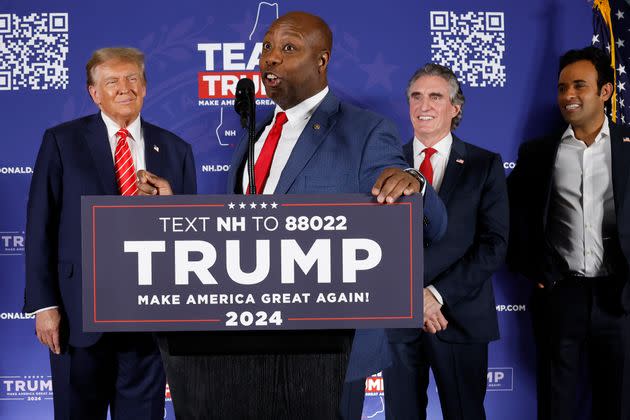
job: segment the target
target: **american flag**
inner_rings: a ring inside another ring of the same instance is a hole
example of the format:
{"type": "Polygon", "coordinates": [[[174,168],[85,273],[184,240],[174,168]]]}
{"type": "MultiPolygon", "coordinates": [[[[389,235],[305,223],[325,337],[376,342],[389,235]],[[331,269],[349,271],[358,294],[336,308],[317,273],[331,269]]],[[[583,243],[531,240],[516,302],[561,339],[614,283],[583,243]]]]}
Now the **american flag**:
{"type": "Polygon", "coordinates": [[[609,112],[609,116],[613,122],[626,124],[630,124],[630,80],[626,71],[630,72],[630,5],[624,0],[593,0],[593,30],[592,45],[606,51],[611,57],[611,66],[614,70],[615,79],[613,95],[611,99],[611,108],[609,112]],[[629,45],[625,45],[627,39],[629,45]]]}

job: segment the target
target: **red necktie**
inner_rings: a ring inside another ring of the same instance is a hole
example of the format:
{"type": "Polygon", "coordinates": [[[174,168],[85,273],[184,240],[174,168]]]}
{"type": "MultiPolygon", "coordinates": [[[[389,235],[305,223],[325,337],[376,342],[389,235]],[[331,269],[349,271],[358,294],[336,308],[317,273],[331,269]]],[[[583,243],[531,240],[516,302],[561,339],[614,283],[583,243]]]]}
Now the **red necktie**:
{"type": "MultiPolygon", "coordinates": [[[[256,193],[258,194],[262,194],[268,177],[274,154],[278,144],[282,131],[282,127],[287,121],[287,115],[283,112],[279,112],[276,117],[275,121],[267,137],[260,153],[255,163],[254,169],[255,173],[256,193]]],[[[249,193],[249,187],[246,192],[249,193]]]]}
{"type": "Polygon", "coordinates": [[[117,132],[118,140],[115,152],[115,172],[118,188],[121,195],[126,196],[131,196],[136,195],[137,191],[136,178],[134,165],[130,149],[127,140],[130,135],[128,131],[124,128],[122,128],[117,132]]]}
{"type": "Polygon", "coordinates": [[[431,163],[430,159],[433,154],[437,152],[434,148],[429,147],[424,149],[424,158],[419,168],[420,172],[424,175],[429,184],[433,185],[433,167],[431,163]]]}

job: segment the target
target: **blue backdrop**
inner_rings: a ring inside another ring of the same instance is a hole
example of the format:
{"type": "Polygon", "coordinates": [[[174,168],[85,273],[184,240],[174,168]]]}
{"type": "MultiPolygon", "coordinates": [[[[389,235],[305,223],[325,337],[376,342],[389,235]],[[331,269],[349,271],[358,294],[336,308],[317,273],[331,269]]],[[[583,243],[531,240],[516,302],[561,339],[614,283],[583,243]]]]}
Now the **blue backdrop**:
{"type": "MultiPolygon", "coordinates": [[[[46,349],[35,340],[33,320],[20,314],[23,301],[25,208],[32,169],[44,129],[97,110],[86,92],[84,67],[92,51],[103,46],[135,46],[146,53],[148,91],[142,116],[149,121],[171,130],[193,145],[200,193],[223,193],[233,146],[242,133],[228,96],[238,76],[256,72],[260,42],[267,26],[277,16],[292,10],[305,10],[321,16],[331,25],[334,36],[329,78],[332,90],[342,98],[382,113],[397,122],[404,143],[413,135],[404,93],[409,76],[423,63],[433,61],[452,66],[462,81],[466,99],[463,121],[456,133],[463,139],[502,154],[507,174],[514,164],[518,145],[525,139],[543,134],[561,121],[555,105],[557,58],[566,49],[585,46],[591,41],[591,4],[585,0],[535,0],[512,2],[501,0],[451,0],[447,2],[400,0],[393,2],[283,0],[274,3],[249,0],[212,1],[188,0],[149,3],[114,0],[104,2],[29,0],[0,2],[0,143],[0,264],[0,419],[52,419],[52,390],[46,349]]],[[[533,340],[528,310],[530,286],[515,276],[500,271],[494,279],[502,338],[490,346],[487,410],[490,419],[535,419],[533,340]]],[[[369,380],[364,418],[383,419],[382,381],[377,377],[369,380]]],[[[430,387],[430,419],[441,418],[435,387],[430,387]]],[[[273,108],[262,98],[258,115],[273,108]]],[[[169,401],[165,418],[174,419],[169,401]]]]}

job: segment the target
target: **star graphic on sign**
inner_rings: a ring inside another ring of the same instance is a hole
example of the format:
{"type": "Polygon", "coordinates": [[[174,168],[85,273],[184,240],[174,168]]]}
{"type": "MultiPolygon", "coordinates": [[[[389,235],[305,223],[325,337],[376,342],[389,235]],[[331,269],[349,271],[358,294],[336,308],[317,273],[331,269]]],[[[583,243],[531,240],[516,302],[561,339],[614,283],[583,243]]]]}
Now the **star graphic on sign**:
{"type": "Polygon", "coordinates": [[[239,208],[241,209],[245,209],[246,208],[246,204],[242,202],[239,204],[239,208]]]}
{"type": "Polygon", "coordinates": [[[228,205],[229,209],[233,209],[235,208],[235,204],[232,202],[231,201],[228,205]]]}
{"type": "Polygon", "coordinates": [[[266,209],[267,207],[267,203],[263,202],[260,204],[260,206],[262,209],[266,209]]]}
{"type": "Polygon", "coordinates": [[[625,45],[624,46],[625,41],[622,39],[618,39],[616,42],[618,48],[624,47],[625,45]]]}
{"type": "Polygon", "coordinates": [[[619,102],[620,109],[621,107],[622,109],[625,105],[624,104],[624,98],[620,98],[622,99],[619,99],[618,103],[619,102]]]}
{"type": "Polygon", "coordinates": [[[600,42],[599,39],[599,34],[594,34],[592,37],[592,45],[593,45],[600,42]]]}
{"type": "Polygon", "coordinates": [[[250,203],[250,207],[251,209],[255,209],[257,206],[257,204],[255,202],[251,202],[253,203],[250,203]]]}
{"type": "Polygon", "coordinates": [[[617,69],[617,70],[619,74],[619,75],[624,74],[626,73],[625,68],[626,67],[620,64],[619,65],[617,69]]]}
{"type": "Polygon", "coordinates": [[[622,123],[625,123],[625,117],[622,113],[621,118],[622,123]]]}
{"type": "Polygon", "coordinates": [[[365,86],[368,88],[379,85],[385,88],[388,92],[392,92],[391,75],[398,67],[390,64],[384,60],[382,53],[378,53],[374,60],[374,62],[370,64],[361,64],[360,68],[368,74],[368,79],[365,86]]]}
{"type": "Polygon", "coordinates": [[[625,90],[625,82],[622,83],[620,80],[618,83],[618,89],[620,92],[625,90]]]}
{"type": "Polygon", "coordinates": [[[607,44],[606,47],[606,49],[610,55],[610,48],[611,50],[610,44],[607,44]]]}
{"type": "Polygon", "coordinates": [[[272,202],[271,205],[272,209],[276,209],[278,205],[276,202],[272,202]]]}
{"type": "Polygon", "coordinates": [[[617,13],[616,14],[617,19],[623,19],[624,17],[624,12],[622,12],[622,11],[618,9],[617,13]]]}

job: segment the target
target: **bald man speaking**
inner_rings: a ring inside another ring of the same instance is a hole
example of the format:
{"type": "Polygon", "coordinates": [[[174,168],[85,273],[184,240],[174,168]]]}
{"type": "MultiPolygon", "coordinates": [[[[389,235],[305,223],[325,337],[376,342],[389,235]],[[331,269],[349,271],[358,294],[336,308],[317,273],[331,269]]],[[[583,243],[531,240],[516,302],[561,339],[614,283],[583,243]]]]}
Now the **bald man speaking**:
{"type": "MultiPolygon", "coordinates": [[[[271,163],[266,173],[255,179],[258,194],[299,194],[372,193],[380,203],[393,203],[402,195],[424,192],[424,239],[430,242],[442,236],[446,228],[446,211],[436,193],[415,170],[408,171],[394,125],[381,116],[339,101],[328,88],[327,72],[332,46],[332,31],[321,18],[304,12],[291,12],[274,21],[264,37],[259,65],[267,95],[277,104],[273,113],[264,119],[256,131],[259,135],[255,148],[255,163],[262,156],[271,156],[271,163]]],[[[169,340],[171,355],[167,359],[166,368],[178,419],[332,419],[341,417],[338,407],[344,378],[358,379],[380,371],[389,361],[384,330],[291,331],[247,333],[199,334],[188,345],[180,336],[169,340]],[[239,356],[177,355],[176,347],[197,346],[204,340],[211,346],[227,341],[243,343],[239,356]],[[265,350],[265,342],[280,349],[276,352],[265,350]],[[190,380],[192,374],[199,380],[190,380]]],[[[247,171],[248,138],[243,138],[235,150],[228,178],[228,193],[240,194],[247,190],[249,179],[247,171]]]]}

